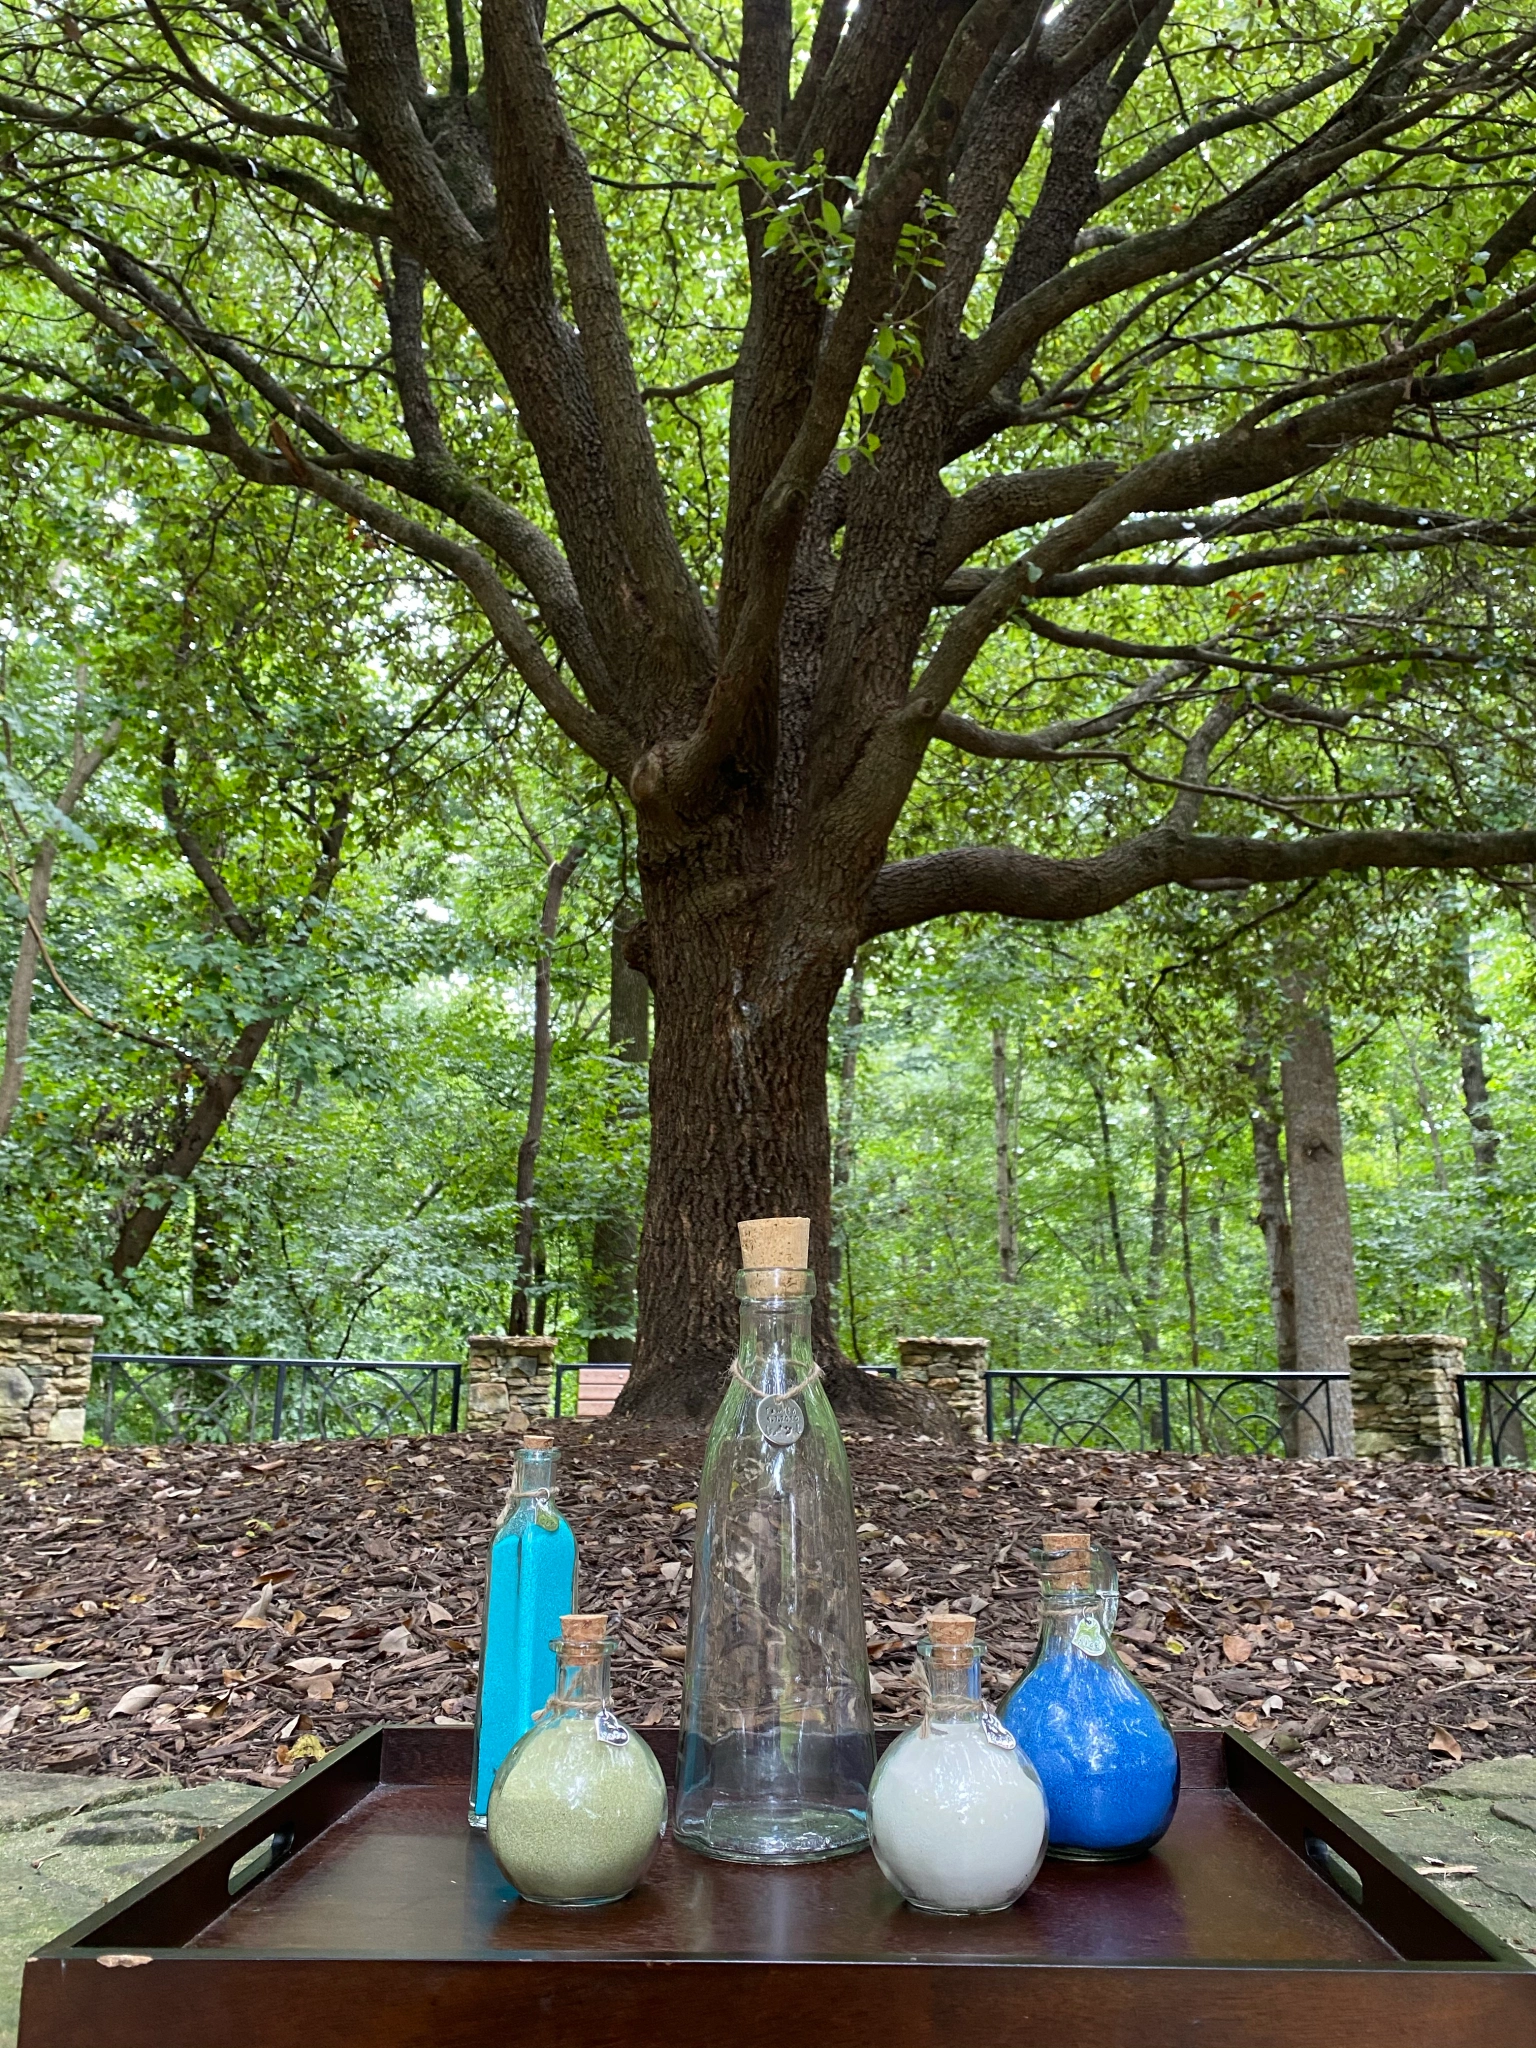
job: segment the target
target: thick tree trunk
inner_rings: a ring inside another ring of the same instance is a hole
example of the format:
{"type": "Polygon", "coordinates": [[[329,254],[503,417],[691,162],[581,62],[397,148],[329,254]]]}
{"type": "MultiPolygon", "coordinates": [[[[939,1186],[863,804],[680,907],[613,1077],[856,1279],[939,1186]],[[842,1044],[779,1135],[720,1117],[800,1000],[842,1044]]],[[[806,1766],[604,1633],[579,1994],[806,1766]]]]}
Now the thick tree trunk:
{"type": "MultiPolygon", "coordinates": [[[[1290,1030],[1282,1067],[1282,1095],[1294,1259],[1297,1368],[1300,1372],[1348,1371],[1347,1337],[1360,1329],[1334,1047],[1330,1027],[1323,1016],[1301,1012],[1290,1030]]],[[[1328,1446],[1321,1429],[1324,1382],[1297,1389],[1311,1410],[1295,1415],[1297,1453],[1306,1456],[1326,1455],[1328,1446]]],[[[1331,1403],[1333,1455],[1353,1455],[1353,1426],[1348,1389],[1335,1384],[1331,1403]]]]}
{"type": "MultiPolygon", "coordinates": [[[[605,1328],[588,1340],[588,1360],[598,1364],[632,1364],[635,1343],[632,1337],[609,1334],[617,1327],[632,1324],[635,1318],[635,1266],[639,1235],[638,1219],[630,1210],[616,1208],[595,1223],[592,1250],[592,1320],[605,1328]]],[[[645,1066],[649,1056],[649,987],[645,977],[630,963],[625,946],[637,920],[631,905],[621,904],[615,913],[611,934],[608,1037],[610,1051],[626,1064],[645,1066]]]]}
{"type": "Polygon", "coordinates": [[[739,1220],[790,1213],[810,1217],[810,1260],[819,1282],[812,1336],[833,1403],[843,1415],[947,1437],[957,1433],[941,1402],[849,1366],[836,1350],[825,1283],[832,1222],[827,1068],[831,1011],[857,945],[857,901],[843,875],[815,881],[802,870],[770,888],[764,880],[723,888],[705,863],[676,858],[646,870],[646,926],[642,938],[655,1000],[655,1036],[650,1069],[651,1155],[639,1265],[639,1319],[634,1366],[616,1411],[626,1416],[710,1416],[718,1404],[738,1336],[739,1220]]]}

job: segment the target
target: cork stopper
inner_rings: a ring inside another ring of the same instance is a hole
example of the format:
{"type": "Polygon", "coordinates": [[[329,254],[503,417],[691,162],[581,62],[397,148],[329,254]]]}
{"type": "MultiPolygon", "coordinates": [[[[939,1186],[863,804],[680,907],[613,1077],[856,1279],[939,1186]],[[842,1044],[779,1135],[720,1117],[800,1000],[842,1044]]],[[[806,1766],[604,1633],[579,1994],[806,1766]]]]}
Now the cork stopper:
{"type": "Polygon", "coordinates": [[[809,1265],[809,1217],[773,1217],[739,1221],[738,1228],[748,1297],[769,1298],[774,1292],[772,1283],[766,1276],[776,1270],[804,1271],[809,1265]]]}
{"type": "Polygon", "coordinates": [[[924,1619],[933,1661],[946,1666],[968,1665],[974,1652],[976,1625],[974,1616],[947,1613],[930,1615],[924,1619]]]}
{"type": "Polygon", "coordinates": [[[1090,1567],[1091,1539],[1087,1532],[1078,1529],[1043,1533],[1040,1539],[1040,1547],[1045,1559],[1045,1575],[1053,1589],[1064,1591],[1087,1590],[1091,1583],[1090,1567]]]}
{"type": "Polygon", "coordinates": [[[608,1635],[609,1618],[606,1613],[596,1614],[570,1614],[561,1616],[561,1644],[567,1661],[590,1663],[600,1661],[608,1635]]]}
{"type": "Polygon", "coordinates": [[[551,1449],[555,1446],[552,1436],[536,1434],[525,1434],[522,1440],[522,1448],[531,1451],[542,1451],[551,1449]]]}

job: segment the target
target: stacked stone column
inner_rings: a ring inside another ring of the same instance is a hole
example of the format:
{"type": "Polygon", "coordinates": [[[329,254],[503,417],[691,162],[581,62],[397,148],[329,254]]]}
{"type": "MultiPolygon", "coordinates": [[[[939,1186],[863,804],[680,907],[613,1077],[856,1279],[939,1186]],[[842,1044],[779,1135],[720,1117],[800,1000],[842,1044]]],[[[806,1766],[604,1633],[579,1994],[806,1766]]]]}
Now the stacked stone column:
{"type": "Polygon", "coordinates": [[[1464,1368],[1466,1340],[1445,1333],[1356,1335],[1348,1338],[1356,1455],[1391,1462],[1417,1462],[1447,1465],[1462,1462],[1457,1383],[1464,1368]]]}
{"type": "Polygon", "coordinates": [[[547,1336],[515,1336],[491,1333],[468,1336],[468,1355],[461,1423],[470,1432],[525,1431],[533,1422],[548,1417],[551,1409],[554,1339],[547,1336]]]}
{"type": "Polygon", "coordinates": [[[985,1385],[983,1377],[989,1358],[988,1339],[976,1337],[935,1336],[902,1338],[897,1341],[899,1383],[924,1386],[948,1405],[969,1437],[979,1440],[985,1439],[985,1385]]]}
{"type": "Polygon", "coordinates": [[[102,1316],[0,1311],[0,1438],[27,1438],[78,1445],[83,1440],[91,1381],[95,1334],[103,1322],[102,1316]]]}

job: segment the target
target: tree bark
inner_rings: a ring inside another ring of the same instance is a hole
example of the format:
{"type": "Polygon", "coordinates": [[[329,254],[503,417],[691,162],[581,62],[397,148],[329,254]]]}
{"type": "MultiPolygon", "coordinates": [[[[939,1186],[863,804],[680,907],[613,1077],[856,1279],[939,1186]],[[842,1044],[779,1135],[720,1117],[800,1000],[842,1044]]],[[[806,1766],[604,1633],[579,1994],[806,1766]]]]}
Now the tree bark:
{"type": "MultiPolygon", "coordinates": [[[[0,1140],[9,1133],[22,1093],[36,976],[42,954],[57,848],[56,836],[45,832],[33,857],[7,1013],[3,1064],[0,1068],[0,1140]]],[[[112,720],[98,745],[88,749],[77,723],[73,739],[73,756],[70,772],[55,805],[58,811],[70,818],[91,777],[111,755],[121,731],[121,720],[112,720]]]]}
{"type": "Polygon", "coordinates": [[[513,1251],[513,1287],[508,1320],[509,1335],[530,1334],[530,1286],[534,1279],[535,1199],[536,1168],[545,1124],[553,1045],[551,1014],[551,958],[564,891],[585,853],[585,842],[577,841],[560,860],[549,864],[541,912],[535,974],[535,1007],[532,1068],[528,1116],[517,1159],[515,1198],[518,1212],[513,1251]]]}
{"type": "Polygon", "coordinates": [[[994,1023],[991,1034],[995,1164],[995,1184],[999,1265],[1004,1285],[1015,1286],[1019,1277],[1015,1211],[1015,1172],[1012,1139],[1012,1110],[1006,1026],[994,1023]]]}
{"type": "MultiPolygon", "coordinates": [[[[588,1361],[597,1364],[632,1364],[634,1350],[632,1336],[611,1334],[616,1327],[632,1325],[635,1320],[635,1270],[639,1233],[637,1217],[627,1208],[615,1208],[594,1225],[592,1252],[592,1320],[603,1327],[588,1340],[588,1361]]],[[[609,1051],[627,1065],[645,1066],[649,1058],[649,986],[644,976],[629,962],[626,945],[638,919],[632,906],[622,902],[616,909],[611,930],[608,1031],[609,1051]]]]}
{"type": "MultiPolygon", "coordinates": [[[[1303,1373],[1349,1370],[1348,1336],[1359,1331],[1359,1319],[1334,1044],[1326,1017],[1301,1010],[1289,1033],[1281,1072],[1295,1280],[1297,1369],[1303,1373]]],[[[1297,1398],[1311,1406],[1294,1417],[1298,1456],[1326,1456],[1327,1444],[1320,1427],[1326,1382],[1299,1385],[1297,1398]]],[[[1348,1387],[1334,1384],[1331,1399],[1333,1455],[1353,1455],[1353,1424],[1348,1387]]]]}
{"type": "Polygon", "coordinates": [[[813,1345],[834,1405],[842,1415],[953,1438],[959,1431],[939,1400],[847,1365],[836,1348],[825,1279],[831,1232],[831,1183],[827,1075],[831,1010],[856,952],[859,878],[841,870],[793,876],[775,890],[752,878],[723,890],[696,840],[684,856],[651,861],[642,836],[646,923],[642,939],[655,1001],[656,1030],[650,1071],[652,1134],[646,1217],[639,1255],[641,1314],[634,1365],[615,1412],[634,1417],[682,1414],[702,1421],[716,1408],[737,1343],[738,1222],[762,1215],[808,1215],[811,1261],[819,1282],[813,1317],[813,1345]]]}

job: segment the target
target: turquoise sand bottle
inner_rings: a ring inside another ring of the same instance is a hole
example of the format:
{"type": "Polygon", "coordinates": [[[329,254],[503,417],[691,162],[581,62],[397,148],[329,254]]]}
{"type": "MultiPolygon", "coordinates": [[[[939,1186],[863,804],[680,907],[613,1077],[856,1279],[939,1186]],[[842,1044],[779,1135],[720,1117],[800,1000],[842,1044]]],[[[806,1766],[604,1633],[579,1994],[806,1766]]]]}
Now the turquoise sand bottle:
{"type": "Polygon", "coordinates": [[[1110,1641],[1119,1599],[1113,1560],[1082,1531],[1046,1534],[1033,1554],[1041,1585],[1040,1636],[1034,1660],[1002,1704],[1001,1719],[1034,1765],[1044,1788],[1049,1811],[1049,1856],[1074,1860],[1109,1861],[1136,1857],[1151,1848],[1171,1822],[1179,1790],[1179,1759],[1173,1738],[1155,1704],[1117,1658],[1110,1641]]]}
{"type": "Polygon", "coordinates": [[[514,1486],[491,1544],[485,1604],[469,1818],[470,1827],[484,1830],[490,1793],[496,1771],[556,1689],[556,1660],[552,1642],[559,1636],[562,1615],[575,1608],[576,1550],[573,1534],[555,1506],[557,1452],[551,1438],[529,1435],[519,1448],[514,1486]]]}

